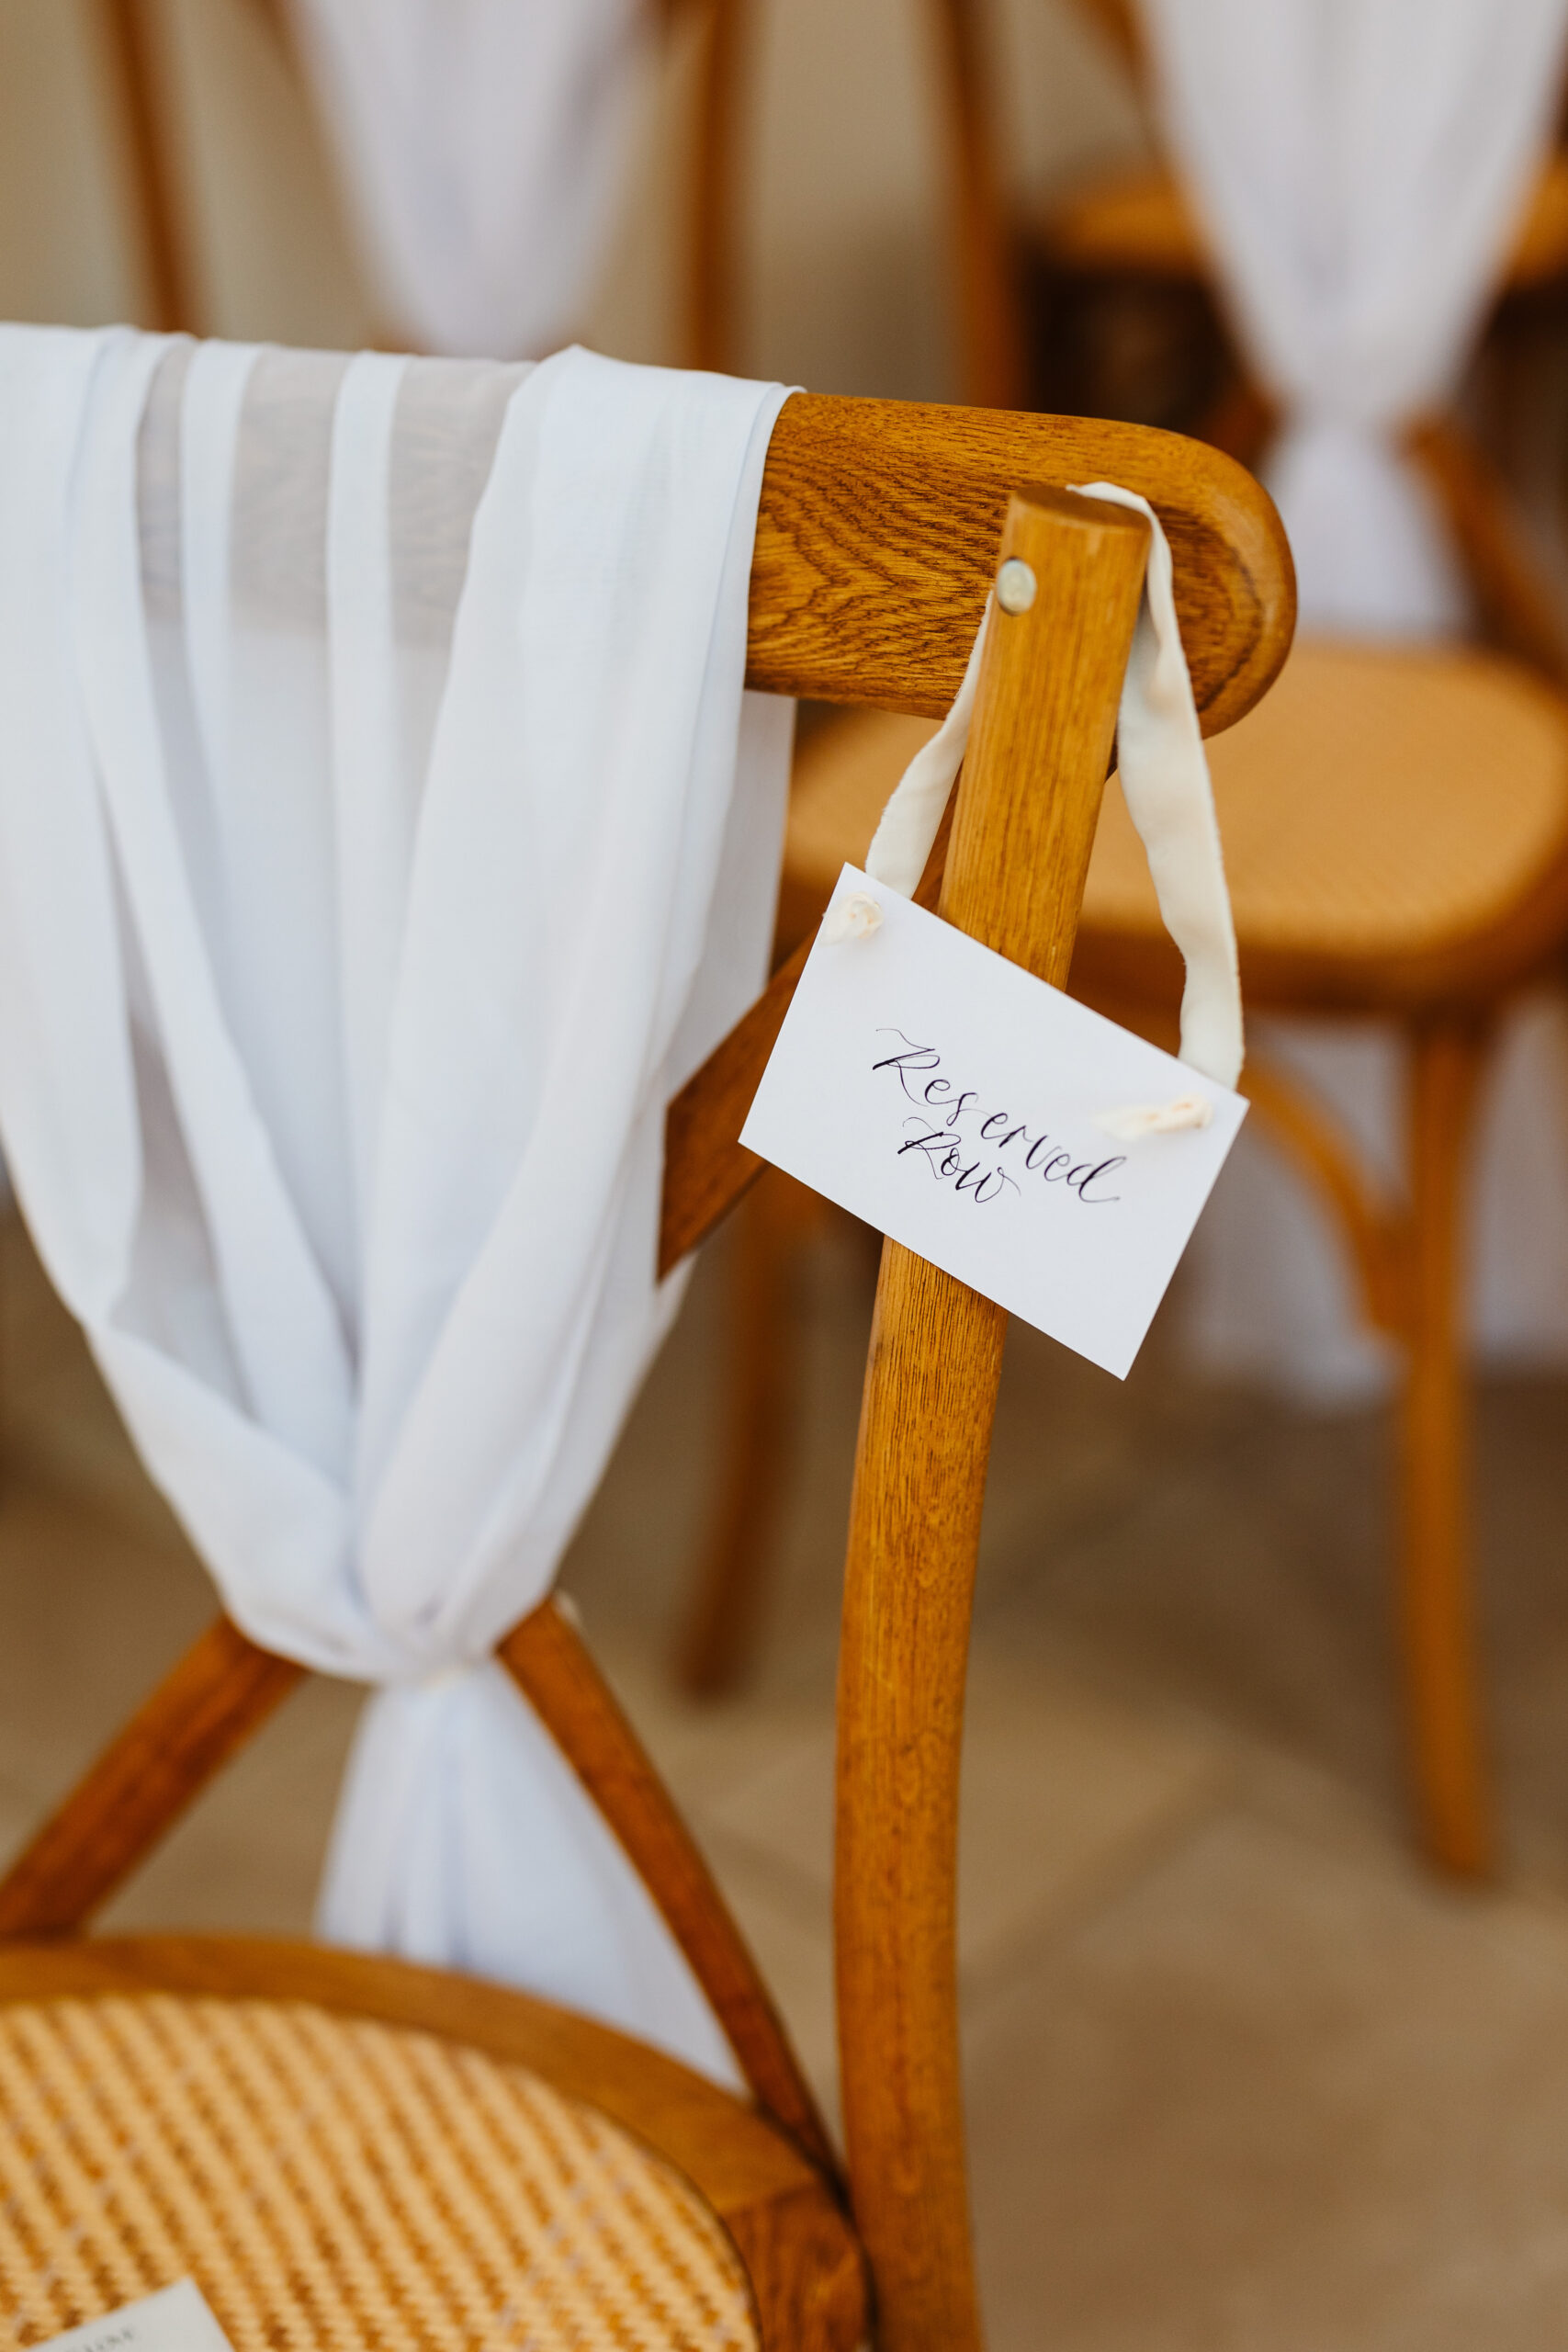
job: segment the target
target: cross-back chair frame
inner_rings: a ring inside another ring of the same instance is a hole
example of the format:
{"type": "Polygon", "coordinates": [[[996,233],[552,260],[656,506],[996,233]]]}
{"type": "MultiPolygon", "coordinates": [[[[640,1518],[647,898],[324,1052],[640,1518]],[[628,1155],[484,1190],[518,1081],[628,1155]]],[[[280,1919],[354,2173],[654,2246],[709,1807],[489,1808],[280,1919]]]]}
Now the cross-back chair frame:
{"type": "MultiPolygon", "coordinates": [[[[157,0],[97,0],[100,48],[114,106],[144,325],[156,332],[203,333],[209,306],[203,299],[200,241],[183,154],[175,71],[157,0]]],[[[686,364],[701,369],[733,367],[738,336],[739,111],[750,18],[746,0],[647,0],[648,10],[667,38],[691,28],[697,47],[692,145],[680,238],[683,259],[680,338],[686,364]]],[[[245,0],[292,74],[298,63],[287,0],[245,0]]]]}
{"type": "MultiPolygon", "coordinates": [[[[1523,537],[1501,475],[1471,433],[1451,413],[1419,417],[1405,433],[1405,453],[1425,481],[1453,537],[1490,639],[1558,688],[1568,691],[1568,629],[1562,605],[1523,537]]],[[[988,96],[981,0],[939,0],[952,57],[962,44],[972,52],[965,69],[951,68],[946,79],[946,113],[958,170],[953,191],[959,268],[969,288],[959,304],[968,397],[1010,407],[1022,404],[1023,329],[1018,273],[1007,265],[1011,231],[1000,207],[976,206],[966,189],[978,156],[995,148],[998,111],[988,96]],[[972,239],[982,247],[976,262],[966,257],[972,239]],[[998,322],[998,302],[1009,317],[998,322]]],[[[1258,465],[1280,421],[1273,405],[1236,356],[1234,379],[1196,430],[1253,469],[1258,465]]],[[[1093,24],[1123,69],[1152,127],[1153,70],[1135,0],[1073,0],[1079,17],[1093,24]]]]}
{"type": "MultiPolygon", "coordinates": [[[[954,1933],[957,1784],[972,1580],[1005,1316],[947,1275],[890,1242],[884,1251],[860,1433],[849,1543],[840,1678],[835,1938],[848,2183],[770,1996],[706,1865],[568,1614],[548,1600],[513,1629],[498,1650],[640,1872],[714,2007],[761,2112],[797,2154],[795,2240],[821,2242],[847,2192],[889,2352],[977,2346],[959,2082],[954,1933]]],[[[1224,727],[1259,697],[1282,662],[1294,616],[1289,554],[1265,496],[1222,456],[1137,428],[798,396],[782,411],[766,468],[750,587],[748,682],[765,690],[935,713],[955,691],[998,561],[1021,557],[1040,583],[1035,604],[989,636],[968,760],[919,893],[947,919],[1058,987],[1065,984],[1141,585],[1147,531],[1140,517],[1042,485],[1110,476],[1152,496],[1172,537],[1182,624],[1205,728],[1224,727]]],[[[0,1881],[0,1999],[40,1984],[91,1988],[109,1982],[270,1989],[400,2017],[425,1979],[378,1962],[303,1947],[80,1943],[80,1932],[218,1770],[274,1712],[304,1672],[220,1618],[176,1665],[0,1881]]],[[[792,959],[669,1109],[660,1265],[668,1270],[713,1228],[761,1168],[737,1136],[805,958],[792,959]]],[[[748,2143],[714,2194],[752,2278],[765,2345],[821,2341],[852,2352],[863,2317],[858,2280],[842,2279],[806,2333],[759,2190],[771,2158],[748,2143]]],[[[616,2036],[509,1995],[498,2032],[571,2064],[612,2109],[647,2123],[612,2062],[616,2036]]],[[[688,2162],[702,2180],[696,2123],[722,2097],[663,2061],[660,2121],[694,2142],[688,2162]]],[[[486,1989],[449,1980],[443,2030],[462,2034],[480,2017],[486,1989]]]]}

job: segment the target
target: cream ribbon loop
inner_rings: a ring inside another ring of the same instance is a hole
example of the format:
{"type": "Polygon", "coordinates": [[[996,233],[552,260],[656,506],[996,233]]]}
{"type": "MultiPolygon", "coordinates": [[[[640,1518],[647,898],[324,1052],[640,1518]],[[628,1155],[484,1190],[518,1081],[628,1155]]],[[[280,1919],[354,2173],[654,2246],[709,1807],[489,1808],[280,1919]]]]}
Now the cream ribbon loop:
{"type": "MultiPolygon", "coordinates": [[[[1149,502],[1116,484],[1097,482],[1073,487],[1076,494],[1106,500],[1145,515],[1151,533],[1145,587],[1120,700],[1118,728],[1120,778],[1130,816],[1145,845],[1164,924],[1185,958],[1186,980],[1181,1011],[1180,1057],[1193,1069],[1224,1086],[1235,1086],[1243,1061],[1243,1021],[1235,934],[1210,779],[1176,613],[1170,546],[1149,502]]],[[[993,625],[994,600],[989,598],[960,688],[940,729],[910,763],[887,803],[867,854],[865,870],[871,877],[909,898],[917,888],[966,747],[987,628],[993,625]]],[[[1188,1097],[1155,1114],[1165,1124],[1137,1132],[1169,1132],[1199,1123],[1182,1112],[1188,1097]]],[[[833,918],[835,937],[863,936],[865,931],[841,930],[852,900],[833,918]]],[[[1138,1109],[1121,1115],[1143,1121],[1148,1114],[1138,1109]]]]}

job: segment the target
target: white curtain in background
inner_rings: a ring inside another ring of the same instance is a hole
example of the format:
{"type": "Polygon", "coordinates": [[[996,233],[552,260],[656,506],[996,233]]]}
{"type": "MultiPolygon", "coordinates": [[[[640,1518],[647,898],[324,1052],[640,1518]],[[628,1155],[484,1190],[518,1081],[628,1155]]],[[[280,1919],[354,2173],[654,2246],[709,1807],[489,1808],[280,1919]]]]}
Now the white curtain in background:
{"type": "Polygon", "coordinates": [[[130,334],[0,328],[0,1137],[40,1255],[84,1328],[145,1460],[206,1560],[235,1620],[261,1643],[329,1673],[378,1685],[352,1761],[323,1901],[329,1934],[553,1994],[728,2076],[725,2045],[683,1960],[559,1754],[490,1655],[498,1637],[545,1594],[679,1293],[653,1278],[666,1101],[751,998],[764,975],[782,831],[793,707],[743,692],[749,573],[758,495],[779,389],[623,367],[571,350],[532,369],[176,345],[130,334]]]}
{"type": "Polygon", "coordinates": [[[376,288],[396,334],[436,354],[541,357],[579,331],[608,241],[632,138],[645,0],[288,0],[376,288]]]}
{"type": "MultiPolygon", "coordinates": [[[[1303,630],[1421,639],[1454,632],[1469,618],[1465,584],[1428,493],[1398,448],[1402,428],[1455,394],[1547,147],[1560,101],[1568,38],[1568,0],[1142,0],[1165,136],[1205,225],[1227,307],[1250,368],[1282,410],[1284,424],[1264,469],[1296,554],[1303,630]]],[[[1359,1323],[1342,1258],[1315,1203],[1251,1133],[1239,1144],[1194,1250],[1193,1329],[1202,1354],[1220,1370],[1275,1379],[1329,1402],[1376,1389],[1388,1373],[1384,1350],[1359,1323]]],[[[1474,1329],[1483,1350],[1521,1363],[1568,1356],[1568,1023],[1556,1001],[1535,1005],[1510,1034],[1483,1131],[1474,1329]]],[[[1403,1095],[1393,1044],[1382,1031],[1258,1021],[1253,1039],[1318,1089],[1393,1180],[1403,1182],[1403,1095]]]]}
{"type": "Polygon", "coordinates": [[[1420,485],[1395,446],[1402,427],[1454,394],[1548,144],[1562,93],[1568,0],[1144,0],[1165,134],[1206,227],[1235,324],[1254,372],[1285,413],[1268,474],[1295,552],[1303,625],[1421,634],[1451,626],[1463,615],[1462,589],[1420,485]]]}

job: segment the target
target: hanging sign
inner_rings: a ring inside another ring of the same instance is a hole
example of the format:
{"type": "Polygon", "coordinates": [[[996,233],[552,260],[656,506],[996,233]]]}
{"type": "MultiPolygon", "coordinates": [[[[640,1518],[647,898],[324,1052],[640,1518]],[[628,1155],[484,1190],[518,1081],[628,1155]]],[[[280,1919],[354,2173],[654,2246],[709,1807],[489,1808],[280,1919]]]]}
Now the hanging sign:
{"type": "Polygon", "coordinates": [[[1120,1378],[1127,1374],[1247,1111],[1245,1100],[1040,980],[887,887],[845,866],[742,1131],[741,1141],[769,1161],[1120,1378]]]}

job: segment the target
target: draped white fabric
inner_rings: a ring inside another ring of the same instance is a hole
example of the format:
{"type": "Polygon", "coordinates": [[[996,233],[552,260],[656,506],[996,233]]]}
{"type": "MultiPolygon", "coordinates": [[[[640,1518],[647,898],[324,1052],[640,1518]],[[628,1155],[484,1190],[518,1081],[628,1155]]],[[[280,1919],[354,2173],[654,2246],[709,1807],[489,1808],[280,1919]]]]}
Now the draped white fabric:
{"type": "Polygon", "coordinates": [[[1143,0],[1157,75],[1163,126],[1216,254],[1234,320],[1253,369],[1287,414],[1268,473],[1296,556],[1303,624],[1422,633],[1452,625],[1463,609],[1462,589],[1424,494],[1394,447],[1402,426],[1453,394],[1548,141],[1560,95],[1568,0],[1143,0]]]}
{"type": "MultiPolygon", "coordinates": [[[[1303,629],[1417,639],[1451,633],[1468,620],[1467,590],[1436,511],[1397,446],[1406,423],[1447,402],[1457,388],[1551,135],[1568,43],[1566,0],[1144,0],[1164,134],[1204,220],[1230,314],[1251,368],[1281,407],[1285,424],[1264,469],[1296,554],[1303,629]]],[[[1329,1402],[1375,1390],[1388,1375],[1386,1351],[1359,1323],[1343,1256],[1316,1204],[1250,1129],[1240,1140],[1191,1253],[1193,1329],[1201,1352],[1217,1370],[1273,1379],[1329,1402]]],[[[1482,1347],[1517,1363],[1568,1356],[1568,1023],[1555,1002],[1536,1006],[1511,1033],[1483,1136],[1473,1323],[1482,1347]]],[[[1402,1073],[1385,1034],[1257,1020],[1254,1045],[1292,1066],[1329,1102],[1395,1184],[1404,1182],[1402,1073]]]]}
{"type": "Polygon", "coordinates": [[[634,119],[644,0],[288,0],[378,294],[398,332],[435,353],[540,356],[579,331],[615,214],[634,119]]]}
{"type": "Polygon", "coordinates": [[[780,390],[622,367],[571,350],[533,369],[173,345],[127,333],[0,329],[0,1135],[30,1227],[138,1442],[246,1631],[326,1672],[378,1684],[352,1765],[323,1902],[327,1932],[554,1993],[726,2075],[730,2061],[687,1966],[553,1746],[490,1657],[495,1639],[546,1592],[677,1296],[653,1279],[664,1103],[753,994],[763,974],[782,831],[792,707],[743,693],[748,581],[760,480],[780,390]]]}

